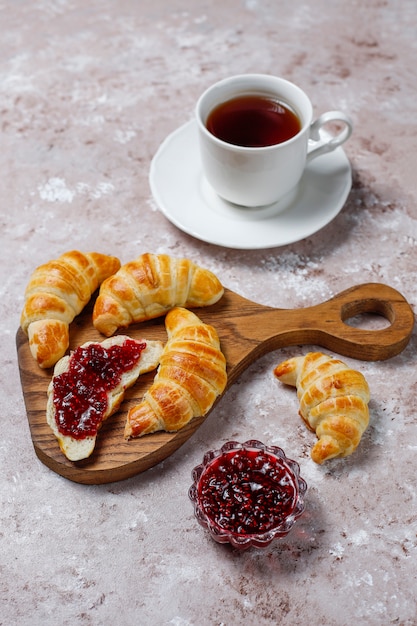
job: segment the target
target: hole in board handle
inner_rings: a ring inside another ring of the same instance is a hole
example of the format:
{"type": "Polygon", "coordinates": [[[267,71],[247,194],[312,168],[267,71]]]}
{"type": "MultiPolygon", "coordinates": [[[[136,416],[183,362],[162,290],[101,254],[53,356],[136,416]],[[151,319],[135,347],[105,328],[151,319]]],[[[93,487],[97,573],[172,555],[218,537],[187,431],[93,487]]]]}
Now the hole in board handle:
{"type": "Polygon", "coordinates": [[[349,326],[365,330],[382,330],[390,327],[394,320],[395,316],[393,309],[389,303],[378,300],[374,300],[370,299],[347,303],[343,305],[341,313],[342,321],[349,326]]]}

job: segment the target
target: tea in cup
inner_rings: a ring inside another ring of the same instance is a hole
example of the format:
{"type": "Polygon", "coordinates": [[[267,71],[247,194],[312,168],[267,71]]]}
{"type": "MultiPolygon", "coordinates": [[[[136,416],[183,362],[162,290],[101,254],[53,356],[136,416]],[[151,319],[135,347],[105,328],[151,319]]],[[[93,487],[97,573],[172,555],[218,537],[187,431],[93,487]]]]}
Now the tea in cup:
{"type": "Polygon", "coordinates": [[[313,110],[310,100],[303,90],[287,80],[269,75],[257,74],[247,74],[227,78],[211,86],[202,94],[197,103],[196,111],[202,167],[205,178],[218,195],[225,200],[243,207],[265,206],[279,201],[296,188],[301,178],[307,163],[318,156],[332,151],[344,143],[351,135],[353,126],[349,117],[341,111],[332,111],[322,114],[313,123],[313,110]],[[335,135],[330,135],[322,128],[331,121],[342,125],[342,130],[335,135]]]}

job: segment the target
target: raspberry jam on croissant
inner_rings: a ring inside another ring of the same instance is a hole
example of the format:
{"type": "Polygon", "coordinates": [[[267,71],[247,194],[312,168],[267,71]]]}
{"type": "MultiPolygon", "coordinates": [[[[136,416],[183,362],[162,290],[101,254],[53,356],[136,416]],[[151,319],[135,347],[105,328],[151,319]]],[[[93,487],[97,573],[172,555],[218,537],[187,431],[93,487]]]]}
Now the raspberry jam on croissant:
{"type": "Polygon", "coordinates": [[[107,396],[119,383],[123,373],[130,371],[140,359],[142,351],[146,348],[146,343],[142,343],[132,340],[127,340],[121,345],[116,345],[106,348],[97,343],[78,348],[72,353],[68,370],[57,376],[53,379],[54,391],[54,401],[57,427],[61,434],[70,436],[76,439],[83,439],[90,436],[95,436],[100,425],[105,417],[108,405],[107,396]]]}
{"type": "Polygon", "coordinates": [[[193,470],[194,483],[189,493],[191,499],[195,504],[195,514],[200,524],[208,528],[215,540],[224,543],[228,541],[237,548],[245,548],[251,545],[262,547],[269,544],[274,537],[287,534],[295,520],[300,516],[304,509],[303,496],[307,487],[305,482],[299,475],[299,468],[297,463],[288,459],[279,447],[267,447],[257,441],[250,441],[243,444],[229,442],[223,446],[221,450],[207,453],[202,464],[193,470]]]}

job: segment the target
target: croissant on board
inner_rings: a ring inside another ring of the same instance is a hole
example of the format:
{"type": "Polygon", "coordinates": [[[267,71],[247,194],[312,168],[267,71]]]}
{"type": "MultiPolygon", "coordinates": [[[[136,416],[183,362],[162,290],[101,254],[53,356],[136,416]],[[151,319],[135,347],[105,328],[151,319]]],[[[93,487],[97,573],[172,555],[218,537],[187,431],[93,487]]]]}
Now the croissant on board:
{"type": "Polygon", "coordinates": [[[316,432],[318,439],[311,452],[312,459],[319,464],[331,458],[348,456],[356,449],[369,422],[369,412],[368,405],[370,394],[367,382],[361,373],[348,367],[342,361],[319,352],[311,352],[304,356],[295,357],[281,363],[274,370],[274,375],[282,382],[296,387],[300,403],[299,412],[309,427],[316,432]]]}
{"type": "Polygon", "coordinates": [[[176,307],[167,314],[165,321],[168,339],[162,354],[159,367],[153,383],[146,393],[142,402],[129,410],[124,434],[127,439],[162,430],[173,432],[183,427],[194,417],[205,415],[212,407],[216,399],[225,389],[227,380],[226,367],[226,360],[221,350],[218,335],[213,327],[203,323],[194,313],[184,308],[176,307]]]}
{"type": "Polygon", "coordinates": [[[52,367],[65,353],[69,345],[69,325],[89,301],[91,296],[101,283],[120,268],[120,261],[114,257],[95,252],[85,253],[74,250],[65,253],[55,260],[51,260],[35,269],[25,290],[25,301],[21,317],[21,327],[28,336],[31,353],[41,368],[52,367]]]}
{"type": "Polygon", "coordinates": [[[133,385],[141,374],[149,372],[157,367],[163,348],[162,341],[135,340],[127,336],[119,335],[100,342],[85,342],[70,354],[63,357],[57,362],[47,392],[47,401],[46,420],[57,440],[61,450],[70,461],[78,461],[89,457],[94,450],[99,431],[104,421],[118,410],[125,396],[126,390],[133,385]]]}
{"type": "Polygon", "coordinates": [[[158,255],[147,253],[122,266],[116,274],[102,283],[93,311],[93,323],[96,329],[106,336],[111,336],[119,327],[126,327],[134,322],[140,322],[163,315],[174,306],[187,307],[200,307],[213,304],[219,300],[223,294],[224,290],[220,282],[212,272],[199,266],[185,258],[175,258],[164,254],[158,255]]]}

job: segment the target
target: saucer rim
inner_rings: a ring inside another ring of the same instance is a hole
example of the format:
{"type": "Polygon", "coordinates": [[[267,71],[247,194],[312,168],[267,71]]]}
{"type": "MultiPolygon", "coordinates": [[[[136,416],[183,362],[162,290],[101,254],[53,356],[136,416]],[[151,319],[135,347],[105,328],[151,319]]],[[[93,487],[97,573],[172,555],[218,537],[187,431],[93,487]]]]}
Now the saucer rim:
{"type": "MultiPolygon", "coordinates": [[[[341,190],[338,196],[336,206],[319,220],[315,222],[314,227],[306,232],[283,239],[278,237],[266,243],[262,241],[247,243],[228,238],[221,240],[197,230],[181,221],[176,211],[168,206],[161,196],[162,185],[158,182],[158,161],[163,158],[169,145],[173,143],[182,135],[194,129],[194,135],[191,140],[197,146],[198,139],[196,119],[191,119],[178,127],[163,140],[152,158],[148,178],[151,191],[158,208],[168,221],[185,233],[203,242],[222,247],[240,250],[259,250],[285,246],[301,241],[318,232],[336,218],[344,206],[352,187],[352,170],[350,162],[341,146],[334,151],[318,157],[307,165],[306,170],[311,168],[314,163],[326,159],[338,157],[343,163],[344,168],[343,177],[343,183],[340,184],[341,190]]],[[[270,223],[277,221],[287,212],[283,210],[263,221],[270,223]]],[[[207,198],[203,196],[200,186],[201,209],[208,207],[212,210],[214,205],[207,204],[207,198]]],[[[193,175],[197,175],[203,179],[200,160],[198,156],[198,149],[194,148],[197,153],[198,169],[193,175]]],[[[252,226],[256,224],[257,220],[250,221],[252,226]]],[[[178,158],[178,163],[187,162],[178,158]]],[[[302,203],[300,202],[293,207],[291,211],[302,203]]],[[[325,176],[323,172],[315,176],[325,176]]],[[[219,198],[219,202],[225,202],[219,198]]],[[[226,217],[222,220],[226,223],[226,217]]],[[[235,230],[233,236],[237,235],[235,230]]],[[[240,221],[236,220],[235,225],[240,221]]]]}

